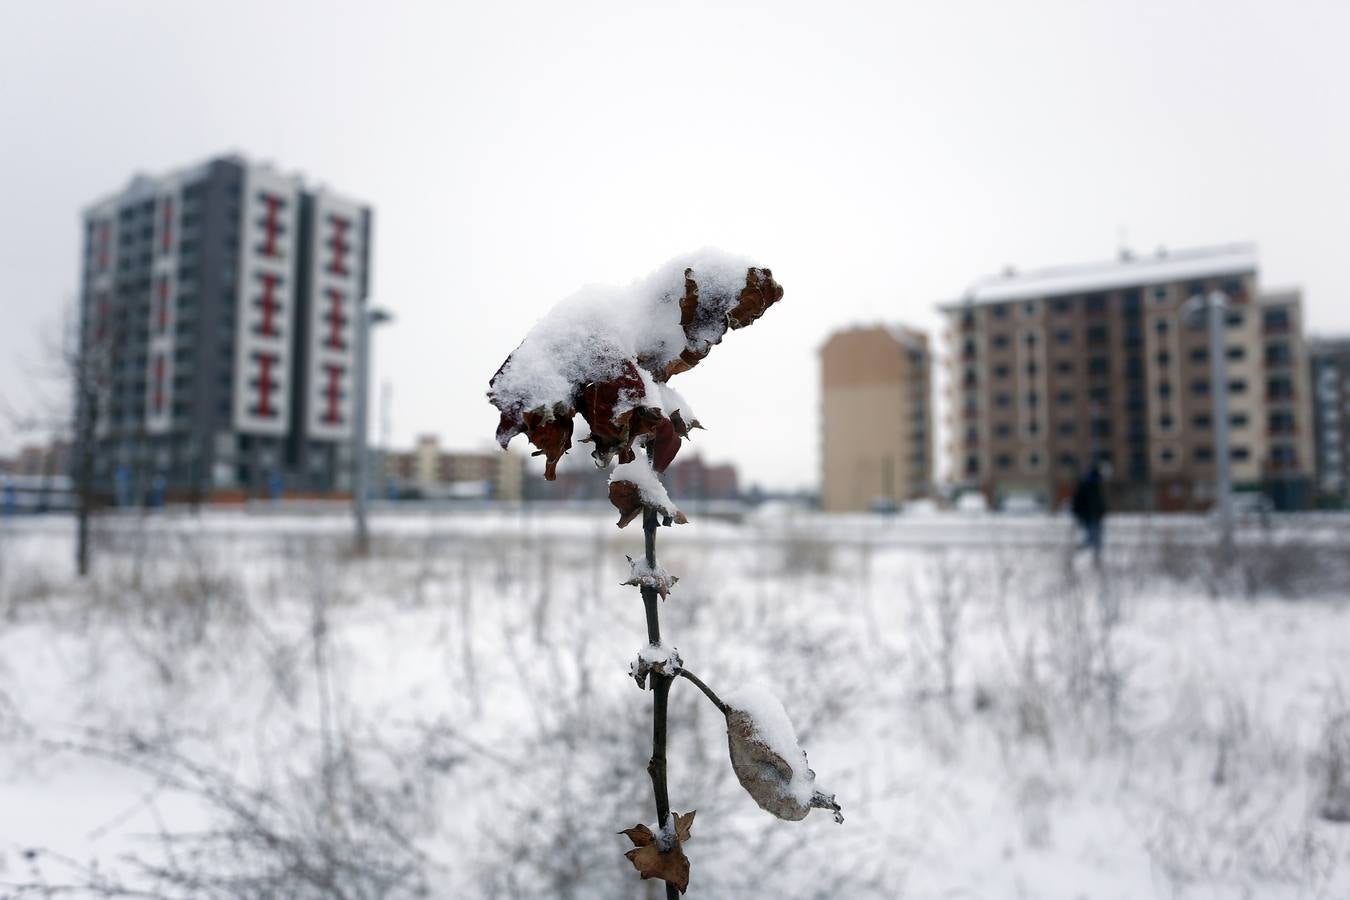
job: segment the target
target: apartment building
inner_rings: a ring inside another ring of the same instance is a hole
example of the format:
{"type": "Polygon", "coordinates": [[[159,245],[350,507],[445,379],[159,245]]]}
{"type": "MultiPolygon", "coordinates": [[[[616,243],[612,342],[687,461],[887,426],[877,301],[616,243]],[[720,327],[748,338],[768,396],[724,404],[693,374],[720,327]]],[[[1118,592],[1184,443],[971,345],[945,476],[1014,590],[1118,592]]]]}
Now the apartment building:
{"type": "Polygon", "coordinates": [[[1313,403],[1316,486],[1319,502],[1323,505],[1343,507],[1350,506],[1350,338],[1318,339],[1309,341],[1308,350],[1313,403]]]}
{"type": "Polygon", "coordinates": [[[201,496],[216,492],[334,491],[347,488],[355,390],[356,331],[368,294],[372,219],[370,207],[323,188],[308,188],[300,177],[236,156],[226,156],[157,176],[137,175],[126,188],[92,204],[84,211],[80,317],[85,376],[96,386],[94,403],[78,402],[78,420],[94,422],[96,488],[104,493],[140,498],[151,488],[201,496]]]}
{"type": "Polygon", "coordinates": [[[835,512],[890,508],[928,494],[932,483],[931,361],[926,334],[904,327],[875,326],[850,329],[832,334],[821,349],[821,399],[822,509],[835,512]]]}
{"type": "Polygon", "coordinates": [[[1056,506],[1068,497],[1081,473],[1094,462],[1102,467],[1115,509],[1200,510],[1212,504],[1215,474],[1212,381],[1207,328],[1192,299],[1220,291],[1227,299],[1224,333],[1228,402],[1231,476],[1237,489],[1266,490],[1282,508],[1308,503],[1311,425],[1306,381],[1298,376],[1298,360],[1303,359],[1300,299],[1296,290],[1260,295],[1257,249],[1245,244],[1119,258],[1111,262],[1004,274],[975,283],[961,299],[939,305],[947,318],[949,471],[957,482],[980,489],[995,503],[1016,493],[1056,506]]]}

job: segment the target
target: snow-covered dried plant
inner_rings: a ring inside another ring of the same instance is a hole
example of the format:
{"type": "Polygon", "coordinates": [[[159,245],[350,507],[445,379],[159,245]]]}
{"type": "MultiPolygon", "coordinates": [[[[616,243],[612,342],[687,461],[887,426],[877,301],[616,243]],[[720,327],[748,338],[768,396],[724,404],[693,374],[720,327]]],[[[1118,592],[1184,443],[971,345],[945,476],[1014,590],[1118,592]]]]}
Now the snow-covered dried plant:
{"type": "Polygon", "coordinates": [[[679,652],[661,638],[658,603],[668,597],[678,580],[658,563],[654,546],[657,528],[687,522],[659,479],[699,421],[687,401],[668,384],[671,377],[696,366],[729,331],[750,325],[784,294],[770,270],[719,252],[707,250],[671,261],[646,278],[622,288],[588,288],[563,301],[538,322],[492,377],[488,397],[501,413],[496,437],[503,448],[522,432],[545,459],[544,478],[553,480],[558,459],[571,447],[574,417],[579,413],[588,426],[593,458],[599,468],[609,469],[609,499],[619,512],[619,528],[642,516],[645,553],[630,562],[628,585],[638,587],[645,610],[648,644],[640,649],[629,671],[639,687],[653,691],[653,750],[648,764],[657,814],[655,827],[641,824],[621,830],[635,846],[625,854],[643,878],[664,879],[668,898],[688,888],[690,865],[682,847],[690,838],[695,812],[672,813],[666,776],[667,707],[671,684],[680,676],[694,684],[725,715],[732,766],[740,782],[762,808],[780,818],[799,821],[813,808],[829,809],[843,822],[833,796],[819,790],[782,703],[766,688],[741,688],[722,697],[686,668],[679,652]]]}

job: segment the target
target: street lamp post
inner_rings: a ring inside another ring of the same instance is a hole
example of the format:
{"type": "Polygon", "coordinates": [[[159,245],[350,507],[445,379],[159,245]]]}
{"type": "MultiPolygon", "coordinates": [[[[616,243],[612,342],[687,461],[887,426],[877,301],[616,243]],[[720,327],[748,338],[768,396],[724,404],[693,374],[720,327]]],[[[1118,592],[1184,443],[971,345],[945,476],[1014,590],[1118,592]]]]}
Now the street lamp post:
{"type": "Polygon", "coordinates": [[[375,326],[391,320],[393,316],[386,311],[368,306],[362,306],[356,337],[357,344],[355,405],[353,419],[353,509],[355,524],[355,553],[365,555],[369,550],[369,534],[367,521],[369,466],[367,447],[369,378],[371,350],[371,330],[375,326]]]}
{"type": "Polygon", "coordinates": [[[1212,402],[1212,425],[1214,438],[1215,490],[1215,507],[1217,511],[1222,553],[1225,559],[1230,558],[1233,546],[1233,511],[1231,486],[1228,393],[1225,329],[1226,315],[1229,305],[1227,296],[1217,289],[1206,296],[1195,295],[1186,305],[1185,311],[1189,315],[1197,317],[1204,312],[1208,329],[1212,402]]]}

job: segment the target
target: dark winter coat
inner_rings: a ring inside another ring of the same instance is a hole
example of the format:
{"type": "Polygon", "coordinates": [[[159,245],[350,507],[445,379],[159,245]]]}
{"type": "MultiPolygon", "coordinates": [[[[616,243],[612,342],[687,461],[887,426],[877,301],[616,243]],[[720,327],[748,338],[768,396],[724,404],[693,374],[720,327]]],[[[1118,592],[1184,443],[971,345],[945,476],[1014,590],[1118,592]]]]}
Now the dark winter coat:
{"type": "Polygon", "coordinates": [[[1073,515],[1080,523],[1089,524],[1101,521],[1106,512],[1106,505],[1100,472],[1094,468],[1084,475],[1077,486],[1073,495],[1071,507],[1073,515]]]}

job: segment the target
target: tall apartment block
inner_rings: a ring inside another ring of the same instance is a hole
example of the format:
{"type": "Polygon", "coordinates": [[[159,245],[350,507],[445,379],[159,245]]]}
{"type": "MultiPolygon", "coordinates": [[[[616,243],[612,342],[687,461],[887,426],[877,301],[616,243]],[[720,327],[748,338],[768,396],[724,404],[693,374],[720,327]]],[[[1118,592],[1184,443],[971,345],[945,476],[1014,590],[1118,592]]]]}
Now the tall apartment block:
{"type": "Polygon", "coordinates": [[[931,486],[931,363],[926,334],[902,327],[868,327],[837,332],[821,348],[822,404],[822,507],[828,511],[858,511],[893,506],[927,494],[931,486]]]}
{"type": "Polygon", "coordinates": [[[333,491],[346,489],[355,389],[356,333],[368,292],[372,215],[370,207],[235,155],[155,177],[136,176],[124,190],[89,206],[83,216],[82,346],[97,385],[98,402],[78,415],[95,415],[95,480],[99,493],[138,499],[154,486],[173,494],[202,496],[215,492],[333,491]]]}
{"type": "Polygon", "coordinates": [[[1350,506],[1350,338],[1313,340],[1309,342],[1308,354],[1311,368],[1317,489],[1320,503],[1331,506],[1350,506]]]}
{"type": "Polygon", "coordinates": [[[1012,494],[1031,495],[1051,506],[1063,502],[1088,464],[1101,463],[1115,509],[1203,509],[1212,503],[1215,468],[1208,330],[1183,309],[1191,298],[1220,290],[1229,298],[1225,335],[1228,398],[1232,481],[1237,489],[1265,490],[1282,509],[1307,505],[1311,486],[1311,423],[1299,294],[1295,290],[1260,295],[1256,249],[1247,244],[1135,257],[1125,253],[1115,262],[1006,274],[976,283],[960,300],[939,306],[947,318],[950,471],[955,481],[978,488],[995,501],[1012,494]]]}

